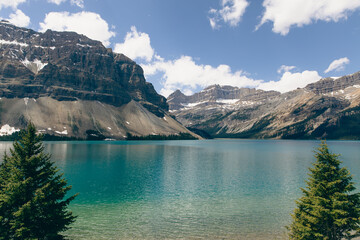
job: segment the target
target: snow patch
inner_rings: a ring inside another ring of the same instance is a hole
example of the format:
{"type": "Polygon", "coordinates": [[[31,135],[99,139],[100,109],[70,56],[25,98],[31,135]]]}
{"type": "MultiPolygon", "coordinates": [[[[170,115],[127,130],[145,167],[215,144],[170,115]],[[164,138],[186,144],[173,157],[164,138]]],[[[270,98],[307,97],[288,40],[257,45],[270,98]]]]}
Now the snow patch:
{"type": "Polygon", "coordinates": [[[55,131],[55,133],[63,135],[67,135],[69,133],[67,132],[69,131],[65,130],[61,132],[59,131],[55,131]]]}
{"type": "Polygon", "coordinates": [[[182,103],[180,104],[186,108],[192,108],[198,105],[203,104],[209,102],[207,101],[201,101],[203,102],[199,102],[184,104],[182,103]]]}
{"type": "Polygon", "coordinates": [[[2,126],[0,130],[0,136],[8,135],[12,135],[13,133],[21,131],[19,130],[21,129],[16,129],[7,124],[6,124],[2,126]]]}
{"type": "Polygon", "coordinates": [[[230,104],[234,104],[238,101],[240,100],[238,99],[219,99],[215,101],[218,103],[230,104]]]}
{"type": "Polygon", "coordinates": [[[75,45],[82,47],[83,47],[86,48],[84,47],[92,48],[92,46],[87,44],[85,45],[83,45],[78,43],[75,45]]]}
{"type": "Polygon", "coordinates": [[[0,40],[0,44],[9,45],[17,45],[23,47],[25,47],[30,46],[26,43],[22,43],[15,41],[17,40],[13,41],[9,41],[1,39],[0,40]]]}
{"type": "Polygon", "coordinates": [[[25,104],[27,107],[29,99],[28,97],[27,97],[25,98],[24,99],[25,104]]]}
{"type": "Polygon", "coordinates": [[[44,68],[48,63],[43,63],[39,60],[38,59],[34,59],[34,61],[29,61],[26,57],[25,60],[21,61],[22,64],[34,73],[36,74],[44,68]]]}
{"type": "Polygon", "coordinates": [[[240,103],[241,105],[245,105],[246,106],[255,104],[255,102],[251,101],[241,101],[240,103]]]}
{"type": "Polygon", "coordinates": [[[351,94],[346,94],[345,97],[345,99],[350,100],[351,100],[355,97],[351,94]]]}

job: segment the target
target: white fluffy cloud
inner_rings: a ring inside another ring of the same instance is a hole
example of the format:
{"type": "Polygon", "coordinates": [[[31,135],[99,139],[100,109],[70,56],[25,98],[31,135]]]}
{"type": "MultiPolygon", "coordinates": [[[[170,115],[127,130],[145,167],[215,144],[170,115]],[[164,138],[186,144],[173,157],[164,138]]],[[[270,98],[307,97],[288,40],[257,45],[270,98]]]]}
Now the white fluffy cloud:
{"type": "Polygon", "coordinates": [[[0,9],[8,7],[10,7],[14,9],[16,9],[18,5],[27,1],[28,0],[0,0],[0,9]]]}
{"type": "Polygon", "coordinates": [[[327,73],[331,71],[340,71],[344,70],[345,66],[345,65],[350,63],[350,60],[346,57],[342,58],[341,58],[333,61],[324,72],[325,73],[327,73]]]}
{"type": "Polygon", "coordinates": [[[222,0],[221,4],[222,8],[220,9],[211,9],[209,12],[210,17],[209,15],[210,26],[214,29],[218,28],[221,21],[227,23],[231,26],[237,26],[238,24],[241,20],[241,18],[245,12],[246,9],[249,4],[246,0],[222,0]]]}
{"type": "Polygon", "coordinates": [[[293,66],[282,65],[277,71],[277,73],[282,74],[280,73],[289,72],[297,67],[293,66]]]}
{"type": "Polygon", "coordinates": [[[75,5],[81,8],[84,8],[84,0],[72,0],[70,1],[72,5],[75,5]]]}
{"type": "Polygon", "coordinates": [[[15,11],[15,13],[10,14],[8,21],[13,24],[20,27],[27,27],[30,23],[30,18],[26,15],[20,10],[19,9],[15,11]]]}
{"type": "MultiPolygon", "coordinates": [[[[84,0],[70,0],[70,3],[73,5],[75,5],[81,8],[85,7],[84,6],[84,0]]],[[[60,4],[65,2],[68,0],[46,0],[50,3],[53,3],[57,5],[61,5],[60,4]]]]}
{"type": "Polygon", "coordinates": [[[176,90],[179,89],[186,94],[191,94],[194,92],[213,84],[237,86],[238,87],[252,87],[267,90],[273,90],[285,92],[304,87],[308,84],[317,81],[321,78],[317,71],[306,71],[295,73],[289,72],[297,67],[284,65],[279,68],[278,72],[283,74],[280,80],[267,82],[249,77],[249,75],[243,71],[233,71],[229,66],[224,64],[217,66],[198,64],[191,56],[181,56],[180,58],[172,60],[166,60],[155,54],[155,50],[151,47],[149,34],[138,32],[135,27],[132,27],[130,32],[125,37],[124,43],[116,45],[116,52],[121,52],[134,59],[139,59],[143,60],[142,68],[146,77],[155,76],[160,76],[162,88],[159,92],[166,97],[176,90]]]}
{"type": "Polygon", "coordinates": [[[68,0],[46,0],[50,3],[53,3],[57,5],[61,5],[60,4],[67,1],[68,0]]]}
{"type": "Polygon", "coordinates": [[[18,5],[22,3],[24,3],[28,0],[0,0],[0,10],[3,8],[8,8],[8,7],[12,8],[15,12],[10,14],[9,17],[8,21],[13,24],[20,27],[27,27],[30,23],[30,18],[21,11],[22,10],[17,9],[18,5]]]}
{"type": "Polygon", "coordinates": [[[114,32],[110,31],[108,23],[98,14],[91,12],[82,11],[82,12],[72,14],[68,12],[51,12],[46,15],[44,22],[40,23],[40,31],[44,32],[48,29],[59,31],[73,31],[78,33],[83,34],[92,39],[101,41],[105,46],[109,46],[111,37],[115,36],[114,32]]]}
{"type": "Polygon", "coordinates": [[[157,60],[150,64],[142,65],[144,71],[147,76],[162,73],[163,87],[161,90],[161,94],[167,96],[177,89],[180,89],[185,92],[190,93],[199,87],[203,88],[213,84],[230,85],[240,87],[255,87],[261,83],[261,81],[252,79],[246,76],[246,74],[242,71],[233,72],[228,65],[220,65],[216,67],[198,64],[189,56],[183,56],[178,59],[171,61],[157,60]]]}
{"type": "Polygon", "coordinates": [[[309,84],[317,81],[322,78],[317,71],[307,71],[292,73],[289,71],[295,68],[295,66],[284,66],[283,70],[281,70],[283,74],[280,80],[267,82],[251,78],[244,71],[232,71],[228,65],[220,65],[216,67],[198,64],[189,56],[182,56],[181,58],[171,61],[158,60],[148,64],[142,65],[146,76],[154,75],[159,73],[162,74],[163,87],[160,92],[162,95],[167,96],[178,89],[185,93],[190,94],[197,90],[214,84],[225,85],[229,85],[239,87],[253,87],[258,89],[278,91],[282,93],[294,90],[298,88],[302,88],[309,84]],[[286,72],[284,70],[288,67],[286,72]]]}
{"type": "Polygon", "coordinates": [[[131,32],[128,32],[126,35],[123,43],[119,43],[115,45],[114,52],[121,53],[122,53],[129,57],[133,59],[143,59],[147,61],[148,62],[152,60],[155,53],[154,49],[151,46],[150,42],[150,38],[148,34],[140,32],[138,32],[135,26],[131,26],[131,32]]]}
{"type": "Polygon", "coordinates": [[[287,72],[284,73],[279,81],[274,81],[264,82],[260,84],[259,84],[257,88],[264,90],[273,90],[278,91],[282,93],[294,90],[298,88],[302,88],[309,84],[317,81],[321,79],[321,77],[318,73],[317,71],[302,71],[304,72],[299,72],[295,73],[287,72]]]}
{"type": "Polygon", "coordinates": [[[354,11],[360,7],[360,0],[264,0],[263,5],[265,10],[260,23],[257,28],[269,21],[273,22],[273,32],[283,35],[287,34],[292,26],[296,26],[300,27],[304,25],[307,25],[320,20],[329,22],[332,21],[336,22],[347,17],[352,11],[354,11]]]}

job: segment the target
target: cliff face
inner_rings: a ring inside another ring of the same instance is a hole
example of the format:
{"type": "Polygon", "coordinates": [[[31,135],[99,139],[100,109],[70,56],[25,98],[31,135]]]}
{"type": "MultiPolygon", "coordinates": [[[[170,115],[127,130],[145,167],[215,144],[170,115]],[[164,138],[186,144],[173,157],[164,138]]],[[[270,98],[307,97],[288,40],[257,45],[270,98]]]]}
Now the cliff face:
{"type": "Polygon", "coordinates": [[[168,106],[165,98],[156,92],[151,83],[146,82],[142,68],[129,58],[122,54],[113,53],[111,49],[107,49],[99,42],[73,32],[57,32],[49,30],[44,33],[36,32],[30,29],[16,27],[2,20],[0,24],[0,128],[6,125],[16,129],[24,127],[28,121],[32,121],[43,133],[61,136],[85,138],[94,131],[106,137],[122,139],[129,133],[136,135],[160,134],[164,135],[175,134],[189,131],[167,115],[168,106]]]}
{"type": "Polygon", "coordinates": [[[313,92],[317,94],[325,94],[338,91],[343,90],[349,87],[360,84],[360,72],[359,72],[346,76],[344,76],[339,79],[326,78],[314,83],[310,84],[305,87],[305,89],[313,92]]]}
{"type": "Polygon", "coordinates": [[[332,139],[360,139],[360,72],[336,79],[328,78],[309,85],[304,88],[281,94],[273,91],[269,92],[251,89],[241,89],[228,87],[212,86],[192,96],[185,96],[179,90],[168,97],[168,101],[171,111],[181,123],[188,127],[204,130],[214,137],[264,138],[315,139],[323,138],[332,139]],[[218,96],[219,89],[225,90],[232,93],[218,96]],[[240,92],[246,94],[232,94],[235,92],[240,92]],[[206,96],[201,99],[195,96],[206,96]]]}
{"type": "Polygon", "coordinates": [[[214,103],[229,100],[233,100],[254,101],[260,101],[265,99],[274,97],[280,95],[280,93],[275,91],[268,91],[258,90],[251,88],[240,88],[229,86],[211,85],[200,92],[194,94],[190,96],[186,96],[178,90],[173,93],[168,97],[167,101],[169,105],[171,110],[177,110],[182,109],[184,105],[195,104],[203,102],[214,103]]]}
{"type": "Polygon", "coordinates": [[[0,74],[1,78],[0,89],[0,95],[7,98],[22,97],[35,98],[49,96],[58,100],[73,100],[77,99],[88,100],[96,100],[116,106],[128,103],[132,100],[141,101],[147,101],[165,110],[168,109],[165,98],[157,94],[151,83],[146,82],[141,67],[124,55],[113,53],[110,49],[106,49],[100,42],[92,40],[84,36],[71,32],[56,32],[49,30],[44,33],[38,33],[29,29],[19,28],[1,21],[0,26],[0,74]]]}

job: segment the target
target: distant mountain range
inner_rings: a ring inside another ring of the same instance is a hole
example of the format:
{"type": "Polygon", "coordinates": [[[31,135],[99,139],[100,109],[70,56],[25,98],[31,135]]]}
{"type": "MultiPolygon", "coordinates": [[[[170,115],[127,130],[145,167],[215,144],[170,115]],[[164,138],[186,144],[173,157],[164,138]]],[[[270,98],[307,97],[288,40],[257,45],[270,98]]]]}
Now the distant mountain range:
{"type": "Polygon", "coordinates": [[[142,68],[133,61],[124,55],[115,53],[105,47],[99,42],[73,32],[59,32],[48,30],[42,33],[12,25],[5,21],[0,21],[0,136],[10,134],[25,126],[29,121],[33,122],[40,132],[49,135],[72,137],[85,139],[100,136],[104,138],[125,139],[128,133],[134,136],[157,135],[176,135],[180,132],[193,134],[168,115],[168,105],[165,98],[157,93],[151,83],[146,82],[142,68]]]}
{"type": "Polygon", "coordinates": [[[360,72],[336,79],[329,78],[323,79],[304,88],[281,94],[275,91],[264,91],[255,89],[213,85],[191,96],[187,96],[177,90],[166,99],[156,92],[152,84],[145,81],[142,68],[123,54],[117,54],[106,48],[99,42],[73,32],[59,32],[48,30],[42,33],[12,25],[5,21],[0,21],[0,137],[11,134],[26,126],[29,121],[33,122],[41,133],[51,136],[86,139],[125,139],[129,137],[146,136],[151,140],[153,135],[180,136],[182,132],[197,137],[193,132],[207,137],[314,139],[324,138],[331,139],[360,139],[360,72]]]}
{"type": "Polygon", "coordinates": [[[193,130],[197,129],[208,133],[213,137],[259,138],[304,139],[360,139],[360,71],[353,74],[336,79],[330,78],[323,79],[304,88],[281,94],[275,91],[265,91],[253,89],[214,85],[207,88],[191,96],[187,96],[179,91],[174,92],[167,99],[170,109],[178,121],[193,130]]]}

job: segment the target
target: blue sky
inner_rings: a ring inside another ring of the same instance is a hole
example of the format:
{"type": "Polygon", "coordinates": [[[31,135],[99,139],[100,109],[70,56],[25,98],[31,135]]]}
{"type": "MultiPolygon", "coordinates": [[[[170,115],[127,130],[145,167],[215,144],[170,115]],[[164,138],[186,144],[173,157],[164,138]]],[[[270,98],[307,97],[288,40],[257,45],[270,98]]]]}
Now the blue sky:
{"type": "Polygon", "coordinates": [[[289,91],[318,80],[323,77],[336,77],[360,71],[360,0],[195,0],[47,0],[0,0],[0,16],[19,26],[27,27],[39,31],[44,31],[48,28],[60,31],[76,31],[103,42],[107,47],[111,47],[114,51],[124,53],[133,59],[143,67],[147,80],[153,83],[157,91],[166,96],[178,88],[188,94],[198,91],[209,85],[216,84],[243,87],[254,87],[267,90],[289,91]]]}

